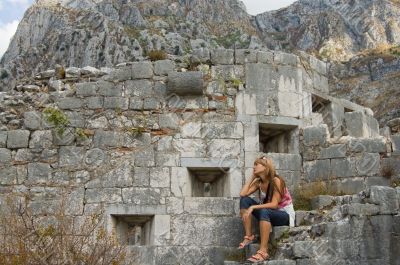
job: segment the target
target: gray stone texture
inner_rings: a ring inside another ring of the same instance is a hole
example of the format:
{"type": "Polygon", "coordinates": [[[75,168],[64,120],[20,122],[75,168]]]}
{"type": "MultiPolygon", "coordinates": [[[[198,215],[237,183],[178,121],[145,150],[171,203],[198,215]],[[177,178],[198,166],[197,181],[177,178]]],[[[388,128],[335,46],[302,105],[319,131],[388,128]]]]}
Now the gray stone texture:
{"type": "Polygon", "coordinates": [[[211,50],[211,60],[212,64],[216,65],[221,64],[234,64],[234,50],[226,49],[214,49],[216,50],[211,50]]]}
{"type": "Polygon", "coordinates": [[[400,154],[400,135],[393,135],[391,136],[392,146],[393,152],[397,154],[400,154]]]}
{"type": "Polygon", "coordinates": [[[167,75],[171,72],[173,72],[175,68],[175,64],[173,61],[169,60],[159,60],[154,63],[154,71],[155,75],[167,75]]]}
{"type": "Polygon", "coordinates": [[[113,97],[117,97],[122,96],[122,89],[120,86],[116,86],[114,83],[105,81],[97,81],[98,93],[98,94],[102,96],[113,97]]]}
{"type": "Polygon", "coordinates": [[[151,62],[136,62],[132,64],[132,79],[144,79],[151,78],[153,75],[153,66],[151,62]]]}
{"type": "Polygon", "coordinates": [[[347,131],[348,135],[355,137],[367,138],[374,137],[379,137],[379,125],[376,119],[364,113],[364,111],[355,111],[353,112],[345,112],[345,124],[347,131]]]}
{"type": "Polygon", "coordinates": [[[318,126],[312,127],[307,127],[303,129],[304,143],[305,146],[314,146],[316,145],[321,146],[325,145],[327,141],[329,138],[329,133],[328,129],[326,125],[323,124],[318,126]]]}
{"type": "Polygon", "coordinates": [[[104,100],[104,108],[107,109],[112,109],[127,110],[129,106],[129,98],[117,97],[105,97],[104,100]]]}
{"type": "Polygon", "coordinates": [[[32,130],[36,130],[41,129],[43,125],[42,116],[40,112],[35,111],[31,111],[29,112],[25,112],[24,115],[24,125],[26,129],[32,130]]]}
{"type": "Polygon", "coordinates": [[[12,159],[11,152],[9,149],[4,148],[0,148],[0,165],[5,165],[11,162],[11,157],[12,159]]]}
{"type": "Polygon", "coordinates": [[[78,98],[68,97],[66,98],[60,98],[57,102],[58,107],[63,110],[66,109],[78,109],[83,107],[83,100],[78,98]]]}
{"type": "Polygon", "coordinates": [[[0,147],[6,147],[7,145],[7,131],[0,131],[0,147]]]}
{"type": "Polygon", "coordinates": [[[167,93],[170,94],[174,94],[183,96],[188,95],[201,95],[203,92],[203,76],[202,72],[172,72],[168,74],[167,93]]]}
{"type": "Polygon", "coordinates": [[[76,95],[79,96],[96,96],[97,94],[97,85],[94,81],[93,83],[86,82],[84,83],[78,83],[74,86],[76,86],[76,95]]]}
{"type": "Polygon", "coordinates": [[[51,169],[49,164],[45,163],[29,163],[28,166],[28,177],[27,182],[30,184],[43,184],[48,183],[51,179],[51,169]]]}
{"type": "Polygon", "coordinates": [[[48,130],[44,131],[35,131],[31,134],[31,138],[29,144],[29,148],[35,149],[39,149],[50,148],[53,144],[53,138],[52,131],[48,130]]]}
{"type": "Polygon", "coordinates": [[[329,159],[327,160],[320,160],[308,162],[304,162],[303,164],[304,170],[306,174],[305,177],[307,181],[312,181],[310,182],[321,180],[327,180],[330,178],[331,164],[329,159]]]}
{"type": "Polygon", "coordinates": [[[20,148],[24,148],[28,147],[30,132],[27,130],[11,130],[13,131],[8,131],[7,138],[7,148],[13,149],[20,148]]]}
{"type": "Polygon", "coordinates": [[[382,153],[386,152],[386,143],[385,138],[382,137],[378,138],[373,138],[369,139],[363,138],[353,138],[349,141],[348,145],[349,147],[349,151],[353,152],[357,152],[378,153],[382,153]]]}
{"type": "Polygon", "coordinates": [[[397,197],[397,193],[395,189],[390,187],[376,186],[371,186],[369,190],[369,198],[366,200],[370,203],[377,205],[379,205],[379,210],[380,214],[394,214],[398,212],[399,208],[399,203],[397,197]]]}

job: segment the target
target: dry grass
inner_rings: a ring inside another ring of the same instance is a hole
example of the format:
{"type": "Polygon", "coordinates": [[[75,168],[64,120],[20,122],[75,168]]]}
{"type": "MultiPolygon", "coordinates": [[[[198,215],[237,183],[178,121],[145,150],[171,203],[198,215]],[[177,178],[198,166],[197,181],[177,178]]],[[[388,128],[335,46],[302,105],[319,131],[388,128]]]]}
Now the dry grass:
{"type": "Polygon", "coordinates": [[[29,209],[24,203],[24,199],[7,198],[5,205],[1,203],[0,228],[0,264],[7,265],[28,265],[32,264],[55,265],[59,264],[66,265],[98,265],[105,264],[109,265],[130,264],[126,262],[127,257],[125,247],[118,244],[113,236],[109,236],[105,231],[100,214],[84,217],[78,220],[67,215],[62,210],[53,217],[41,217],[33,216],[29,209]]]}
{"type": "Polygon", "coordinates": [[[311,199],[319,195],[327,195],[338,196],[344,194],[339,193],[328,183],[321,181],[317,181],[300,187],[294,190],[294,195],[293,202],[295,210],[303,210],[308,211],[312,210],[311,203],[311,199]]]}
{"type": "Polygon", "coordinates": [[[165,51],[159,50],[152,50],[150,51],[149,51],[147,55],[148,55],[149,59],[152,61],[165,60],[167,57],[167,55],[165,51]]]}

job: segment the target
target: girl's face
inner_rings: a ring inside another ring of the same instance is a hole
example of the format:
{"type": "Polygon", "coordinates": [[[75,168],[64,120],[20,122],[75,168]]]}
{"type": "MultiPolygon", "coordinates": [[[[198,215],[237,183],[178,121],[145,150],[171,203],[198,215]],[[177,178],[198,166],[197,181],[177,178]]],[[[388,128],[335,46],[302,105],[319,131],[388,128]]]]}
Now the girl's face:
{"type": "Polygon", "coordinates": [[[263,172],[265,172],[266,168],[265,166],[259,163],[255,163],[253,167],[253,173],[254,175],[258,175],[258,176],[263,172]]]}

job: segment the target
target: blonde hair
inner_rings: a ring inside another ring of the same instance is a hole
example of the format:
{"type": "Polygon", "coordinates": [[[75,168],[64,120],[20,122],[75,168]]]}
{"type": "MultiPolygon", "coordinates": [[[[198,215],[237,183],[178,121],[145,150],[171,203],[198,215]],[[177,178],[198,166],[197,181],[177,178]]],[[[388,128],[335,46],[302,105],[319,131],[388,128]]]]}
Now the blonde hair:
{"type": "Polygon", "coordinates": [[[281,196],[282,197],[283,197],[285,189],[286,189],[286,184],[283,178],[276,173],[276,170],[274,165],[272,159],[265,156],[258,158],[254,161],[254,165],[259,164],[263,165],[266,169],[263,173],[267,178],[272,185],[268,185],[268,188],[266,196],[267,202],[271,202],[273,194],[275,190],[277,190],[281,196]],[[278,187],[276,183],[272,180],[276,177],[279,178],[281,182],[281,187],[278,187]]]}

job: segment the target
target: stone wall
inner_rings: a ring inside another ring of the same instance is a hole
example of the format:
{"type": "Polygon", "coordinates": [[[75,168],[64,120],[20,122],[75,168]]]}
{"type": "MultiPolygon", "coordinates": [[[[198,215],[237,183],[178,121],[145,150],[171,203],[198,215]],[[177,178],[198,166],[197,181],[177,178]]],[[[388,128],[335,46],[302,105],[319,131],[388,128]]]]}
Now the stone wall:
{"type": "Polygon", "coordinates": [[[208,260],[217,265],[236,248],[242,237],[241,221],[238,217],[238,197],[242,185],[251,174],[254,159],[270,150],[283,152],[266,154],[274,160],[278,173],[285,177],[291,190],[303,183],[332,180],[341,192],[354,193],[374,184],[389,184],[380,174],[381,156],[389,154],[392,148],[386,138],[377,136],[379,129],[369,110],[354,103],[329,97],[325,63],[305,55],[300,57],[279,52],[247,50],[197,50],[186,60],[146,61],[122,64],[113,69],[67,68],[64,73],[56,69],[37,74],[36,80],[23,82],[13,91],[1,94],[0,137],[0,198],[13,194],[25,199],[35,215],[53,215],[63,204],[68,214],[76,218],[103,210],[109,231],[116,231],[121,239],[129,226],[140,227],[140,240],[129,239],[133,250],[139,250],[140,258],[137,264],[173,264],[188,257],[192,264],[203,264],[208,260]],[[57,124],[64,113],[67,118],[63,125],[57,124]],[[59,115],[52,121],[48,118],[51,113],[59,115]]]}

